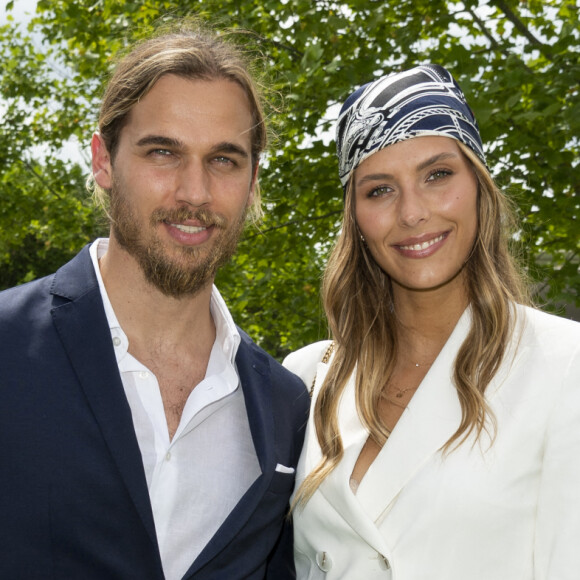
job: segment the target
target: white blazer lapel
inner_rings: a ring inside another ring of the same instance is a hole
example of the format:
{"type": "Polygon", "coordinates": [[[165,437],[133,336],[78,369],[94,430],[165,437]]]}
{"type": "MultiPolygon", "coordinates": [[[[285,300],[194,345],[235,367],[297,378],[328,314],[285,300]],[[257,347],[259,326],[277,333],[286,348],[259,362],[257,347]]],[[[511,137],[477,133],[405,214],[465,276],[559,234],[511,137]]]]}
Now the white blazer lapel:
{"type": "MultiPolygon", "coordinates": [[[[309,473],[318,465],[322,457],[315,429],[313,413],[314,405],[321,386],[328,371],[329,365],[324,363],[318,362],[316,366],[316,371],[311,406],[311,412],[308,421],[305,436],[304,446],[301,454],[297,471],[297,484],[300,484],[306,476],[309,473]]],[[[310,389],[310,384],[306,386],[310,389]]]]}
{"type": "MultiPolygon", "coordinates": [[[[358,448],[355,461],[367,437],[368,433],[360,423],[356,409],[354,394],[354,380],[349,380],[342,397],[339,407],[339,428],[345,452],[352,447],[358,448]]],[[[311,412],[308,422],[304,447],[301,455],[298,472],[299,479],[312,471],[321,461],[322,456],[314,424],[314,414],[311,412]]],[[[311,409],[313,409],[321,387],[330,365],[320,362],[317,365],[311,409]]],[[[343,469],[344,460],[337,466],[337,470],[343,469]]],[[[349,477],[345,480],[348,486],[349,477]]]]}
{"type": "Polygon", "coordinates": [[[461,418],[461,408],[452,377],[454,363],[457,353],[469,330],[471,321],[470,309],[466,309],[445,345],[407,407],[385,445],[369,469],[358,487],[357,494],[358,500],[371,519],[379,524],[402,489],[407,483],[436,452],[442,447],[458,428],[461,418]]]}
{"type": "MultiPolygon", "coordinates": [[[[360,446],[357,455],[369,434],[361,423],[357,413],[354,392],[354,381],[351,376],[342,395],[339,407],[338,416],[339,430],[345,451],[352,446],[360,446]]],[[[314,415],[311,411],[308,423],[305,443],[301,458],[306,475],[318,465],[322,457],[314,425],[314,415]]],[[[321,388],[330,367],[330,363],[318,362],[316,366],[316,374],[314,378],[314,385],[311,408],[313,410],[321,388]]]]}
{"type": "Polygon", "coordinates": [[[374,523],[362,509],[360,504],[350,488],[349,482],[355,463],[368,436],[368,432],[359,419],[356,409],[354,389],[354,381],[351,377],[345,389],[339,407],[339,427],[344,449],[344,455],[341,461],[335,469],[323,482],[320,487],[320,491],[326,498],[335,510],[367,543],[380,553],[384,553],[388,551],[383,538],[374,523]]]}

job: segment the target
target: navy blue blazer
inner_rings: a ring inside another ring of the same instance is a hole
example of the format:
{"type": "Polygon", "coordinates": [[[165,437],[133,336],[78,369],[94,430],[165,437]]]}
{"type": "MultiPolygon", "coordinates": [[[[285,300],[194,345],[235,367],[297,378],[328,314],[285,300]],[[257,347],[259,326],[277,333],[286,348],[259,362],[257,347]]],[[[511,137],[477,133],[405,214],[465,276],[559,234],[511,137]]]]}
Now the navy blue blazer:
{"type": "MultiPolygon", "coordinates": [[[[0,293],[0,578],[41,580],[161,580],[163,575],[144,470],[128,404],[121,381],[96,277],[87,247],[53,275],[0,293]]],[[[243,332],[236,362],[246,402],[253,440],[262,472],[183,577],[204,580],[263,579],[282,580],[294,577],[291,524],[285,516],[294,483],[294,475],[275,471],[276,463],[295,468],[301,450],[310,399],[302,382],[259,348],[243,332]]]]}

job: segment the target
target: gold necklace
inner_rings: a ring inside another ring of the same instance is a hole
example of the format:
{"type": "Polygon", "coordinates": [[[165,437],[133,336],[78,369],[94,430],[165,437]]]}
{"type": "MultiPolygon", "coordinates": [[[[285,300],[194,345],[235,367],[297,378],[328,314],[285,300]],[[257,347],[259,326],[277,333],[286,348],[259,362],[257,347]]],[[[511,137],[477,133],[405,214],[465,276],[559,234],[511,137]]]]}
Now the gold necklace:
{"type": "Polygon", "coordinates": [[[420,363],[416,362],[412,364],[416,367],[430,367],[433,363],[435,361],[431,361],[431,362],[424,363],[420,363]]]}
{"type": "MultiPolygon", "coordinates": [[[[393,394],[397,399],[401,399],[406,392],[413,391],[417,389],[418,385],[414,387],[410,387],[403,389],[401,389],[395,386],[393,386],[393,390],[397,392],[393,394]]],[[[387,393],[383,393],[384,398],[388,398],[387,393]]]]}
{"type": "Polygon", "coordinates": [[[418,388],[418,384],[416,387],[409,387],[401,389],[393,385],[388,391],[394,391],[396,392],[392,395],[386,390],[381,393],[381,398],[385,400],[386,402],[396,406],[403,409],[406,408],[406,404],[401,401],[406,392],[414,391],[418,388]]]}
{"type": "MultiPolygon", "coordinates": [[[[387,401],[400,407],[404,407],[401,403],[397,401],[392,399],[393,395],[395,399],[402,399],[404,395],[408,392],[417,390],[420,383],[415,386],[405,388],[401,389],[395,385],[389,385],[387,384],[381,393],[381,397],[387,401]],[[395,391],[391,397],[389,391],[391,391],[395,391]]],[[[428,367],[432,365],[434,361],[426,363],[417,363],[419,362],[412,363],[415,368],[428,367]]]]}

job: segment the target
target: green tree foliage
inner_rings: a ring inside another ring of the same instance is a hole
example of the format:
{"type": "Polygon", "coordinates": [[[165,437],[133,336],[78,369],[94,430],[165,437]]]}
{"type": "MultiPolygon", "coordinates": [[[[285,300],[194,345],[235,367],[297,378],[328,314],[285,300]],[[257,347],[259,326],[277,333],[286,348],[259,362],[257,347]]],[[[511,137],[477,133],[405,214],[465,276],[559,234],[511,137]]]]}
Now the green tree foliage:
{"type": "Polygon", "coordinates": [[[523,225],[520,240],[525,263],[551,305],[563,302],[580,304],[579,150],[580,122],[580,45],[578,0],[352,0],[344,3],[320,0],[251,1],[227,0],[172,1],[91,0],[80,3],[63,0],[39,0],[35,17],[24,33],[11,23],[0,29],[0,142],[0,284],[5,287],[48,273],[106,228],[85,192],[84,182],[88,172],[87,146],[95,126],[100,94],[115,56],[131,40],[147,34],[162,22],[186,15],[195,15],[225,28],[252,31],[238,35],[262,56],[268,96],[273,105],[270,116],[276,135],[260,176],[267,215],[259,230],[249,229],[232,264],[220,273],[218,283],[238,322],[268,350],[279,357],[289,350],[327,335],[318,292],[321,271],[339,226],[342,201],[332,136],[337,107],[354,88],[382,74],[427,62],[441,63],[452,71],[464,89],[478,117],[491,168],[499,183],[515,198],[523,225]],[[74,143],[80,154],[63,157],[63,147],[74,143]]]}

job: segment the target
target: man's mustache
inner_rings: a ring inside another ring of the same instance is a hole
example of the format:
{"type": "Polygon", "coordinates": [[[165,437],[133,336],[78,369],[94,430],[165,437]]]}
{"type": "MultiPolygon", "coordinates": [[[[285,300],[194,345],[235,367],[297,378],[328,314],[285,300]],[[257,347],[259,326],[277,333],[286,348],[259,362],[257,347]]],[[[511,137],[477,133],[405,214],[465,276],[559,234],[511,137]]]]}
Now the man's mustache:
{"type": "Polygon", "coordinates": [[[193,220],[199,222],[201,226],[206,227],[212,226],[223,229],[227,224],[226,218],[214,212],[203,208],[195,210],[185,207],[171,209],[159,208],[152,213],[151,218],[151,224],[155,225],[162,222],[169,223],[178,223],[193,220]]]}

